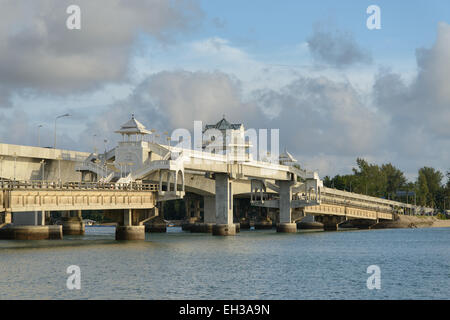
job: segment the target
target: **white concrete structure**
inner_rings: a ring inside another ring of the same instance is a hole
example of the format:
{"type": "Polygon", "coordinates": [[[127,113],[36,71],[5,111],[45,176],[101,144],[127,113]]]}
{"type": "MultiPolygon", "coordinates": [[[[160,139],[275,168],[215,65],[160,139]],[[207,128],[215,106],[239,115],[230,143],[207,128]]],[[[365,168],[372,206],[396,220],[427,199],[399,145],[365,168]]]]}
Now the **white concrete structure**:
{"type": "Polygon", "coordinates": [[[204,197],[204,223],[216,224],[216,234],[234,234],[233,211],[233,197],[238,196],[250,198],[252,205],[263,207],[279,209],[279,232],[292,232],[296,230],[294,225],[293,210],[302,212],[303,217],[308,214],[375,219],[392,219],[398,208],[410,209],[411,205],[324,188],[317,172],[309,172],[300,169],[295,160],[287,151],[280,155],[278,164],[269,162],[253,160],[247,153],[249,145],[244,138],[245,131],[243,124],[231,124],[224,119],[213,125],[207,125],[203,132],[206,138],[201,151],[144,141],[144,137],[153,133],[132,116],[130,120],[123,124],[116,132],[122,135],[122,139],[116,147],[102,154],[87,153],[41,148],[0,145],[0,165],[6,163],[6,167],[0,167],[0,176],[11,179],[11,172],[24,180],[36,180],[43,167],[42,161],[51,160],[50,167],[45,167],[49,172],[42,175],[41,180],[53,179],[57,181],[99,181],[103,183],[157,183],[157,201],[183,198],[186,192],[192,192],[204,197]],[[217,140],[211,138],[218,137],[219,133],[231,137],[217,144],[217,140]],[[225,148],[224,152],[216,152],[216,148],[210,148],[211,144],[219,145],[225,148]],[[242,157],[229,157],[233,154],[243,151],[248,156],[242,157]],[[54,174],[61,170],[57,180],[54,174]]]}

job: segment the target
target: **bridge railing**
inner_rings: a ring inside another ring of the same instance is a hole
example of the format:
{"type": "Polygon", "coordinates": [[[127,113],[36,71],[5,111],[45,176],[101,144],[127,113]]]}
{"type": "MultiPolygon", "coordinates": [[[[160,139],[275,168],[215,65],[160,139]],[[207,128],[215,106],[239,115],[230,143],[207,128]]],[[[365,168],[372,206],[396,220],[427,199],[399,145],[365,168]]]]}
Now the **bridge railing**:
{"type": "Polygon", "coordinates": [[[158,191],[158,184],[146,184],[133,182],[129,183],[113,183],[91,182],[67,182],[63,183],[59,182],[43,181],[0,181],[0,189],[7,190],[23,189],[38,190],[113,190],[136,191],[158,191]]]}

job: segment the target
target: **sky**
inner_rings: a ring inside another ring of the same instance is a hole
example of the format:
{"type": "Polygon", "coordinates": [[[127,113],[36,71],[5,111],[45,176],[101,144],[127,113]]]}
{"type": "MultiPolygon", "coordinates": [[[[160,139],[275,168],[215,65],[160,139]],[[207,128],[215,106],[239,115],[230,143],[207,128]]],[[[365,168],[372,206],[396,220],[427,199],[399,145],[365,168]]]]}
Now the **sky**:
{"type": "Polygon", "coordinates": [[[303,168],[319,171],[320,176],[350,173],[358,156],[379,164],[389,162],[403,170],[409,179],[414,180],[420,167],[431,166],[445,172],[450,169],[450,15],[450,2],[442,0],[410,1],[319,0],[315,1],[285,0],[281,1],[257,0],[240,1],[198,0],[149,0],[145,1],[97,0],[45,0],[27,1],[0,0],[0,143],[38,145],[38,134],[42,146],[53,146],[55,118],[68,112],[71,116],[57,120],[58,147],[86,151],[97,149],[111,148],[120,137],[114,132],[134,114],[139,121],[161,133],[179,128],[192,129],[194,119],[210,124],[219,121],[224,114],[229,121],[244,124],[246,128],[280,128],[280,145],[296,157],[303,168]],[[81,30],[66,28],[68,6],[74,4],[80,7],[81,30]],[[368,30],[366,23],[370,15],[365,11],[371,4],[380,7],[381,29],[368,30]]]}

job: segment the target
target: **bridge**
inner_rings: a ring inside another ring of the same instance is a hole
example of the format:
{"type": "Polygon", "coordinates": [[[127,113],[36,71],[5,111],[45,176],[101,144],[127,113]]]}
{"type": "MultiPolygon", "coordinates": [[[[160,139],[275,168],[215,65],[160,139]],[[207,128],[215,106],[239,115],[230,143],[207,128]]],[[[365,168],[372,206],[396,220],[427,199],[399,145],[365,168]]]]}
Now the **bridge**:
{"type": "MultiPolygon", "coordinates": [[[[325,230],[336,230],[339,224],[350,219],[358,219],[376,223],[382,220],[393,220],[397,214],[415,210],[414,206],[398,202],[341,191],[324,187],[317,173],[300,169],[295,160],[286,150],[275,162],[256,160],[249,151],[250,145],[243,137],[243,125],[230,123],[223,119],[216,124],[208,126],[217,135],[228,134],[224,147],[225,152],[216,152],[217,147],[210,135],[200,151],[181,146],[172,146],[153,141],[145,141],[144,137],[152,133],[133,117],[117,131],[123,138],[116,147],[104,153],[90,153],[0,144],[0,178],[8,180],[0,184],[2,191],[0,199],[4,228],[13,226],[11,214],[17,213],[34,212],[36,221],[39,212],[58,211],[68,212],[63,222],[68,232],[80,224],[81,210],[101,210],[109,214],[113,211],[120,212],[118,221],[121,228],[117,239],[143,239],[143,223],[163,223],[163,213],[158,210],[157,203],[181,198],[188,204],[194,203],[194,211],[189,204],[185,213],[187,222],[215,235],[233,235],[248,222],[245,215],[236,223],[234,213],[240,200],[247,199],[251,206],[275,212],[278,232],[297,232],[297,222],[309,216],[323,223],[325,230]],[[203,219],[199,203],[202,199],[203,205],[203,219]],[[77,212],[75,217],[70,216],[70,212],[77,212]],[[17,176],[24,178],[19,183],[17,176]],[[146,212],[140,215],[139,210],[146,212]]],[[[207,129],[202,136],[207,136],[207,129]]]]}

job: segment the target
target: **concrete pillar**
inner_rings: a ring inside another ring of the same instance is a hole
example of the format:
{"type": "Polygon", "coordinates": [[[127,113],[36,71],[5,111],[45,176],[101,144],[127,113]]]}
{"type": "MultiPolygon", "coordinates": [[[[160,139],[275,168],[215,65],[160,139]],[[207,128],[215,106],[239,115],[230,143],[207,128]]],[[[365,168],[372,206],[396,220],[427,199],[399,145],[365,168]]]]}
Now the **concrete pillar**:
{"type": "Polygon", "coordinates": [[[160,215],[159,216],[159,211],[157,207],[152,208],[154,209],[148,210],[147,209],[148,215],[147,213],[147,218],[153,217],[151,220],[146,223],[145,224],[145,232],[154,233],[164,233],[168,230],[167,229],[166,223],[164,219],[164,216],[160,215]]]}
{"type": "Polygon", "coordinates": [[[204,196],[204,223],[216,223],[216,200],[214,196],[204,196]]]}
{"type": "Polygon", "coordinates": [[[124,213],[123,226],[117,226],[115,236],[116,240],[145,240],[145,225],[140,226],[132,225],[132,221],[133,215],[132,209],[125,209],[123,215],[124,213]]]}
{"type": "MultiPolygon", "coordinates": [[[[215,200],[215,196],[204,196],[204,219],[202,223],[198,222],[191,224],[190,229],[191,232],[204,233],[212,233],[216,220],[215,200]]],[[[198,207],[196,206],[196,211],[201,209],[198,207]]]]}
{"type": "Polygon", "coordinates": [[[124,223],[123,221],[124,226],[132,226],[132,209],[125,209],[124,212],[124,223]]]}
{"type": "Polygon", "coordinates": [[[38,240],[59,239],[63,239],[63,233],[62,226],[52,225],[50,226],[7,226],[0,229],[0,239],[11,240],[38,240]]]}
{"type": "Polygon", "coordinates": [[[190,209],[191,204],[191,200],[189,196],[185,196],[184,198],[185,208],[185,220],[182,225],[182,230],[185,231],[190,231],[194,221],[191,218],[191,207],[190,209]]]}
{"type": "Polygon", "coordinates": [[[65,212],[63,212],[61,217],[62,223],[62,230],[64,235],[83,235],[85,232],[85,225],[82,220],[81,215],[80,216],[76,215],[72,217],[69,211],[65,212]]]}
{"type": "Polygon", "coordinates": [[[325,216],[320,216],[320,219],[323,224],[323,227],[324,231],[337,231],[338,229],[338,224],[343,221],[344,218],[340,217],[341,218],[338,218],[334,216],[330,216],[324,215],[325,216]]]}
{"type": "Polygon", "coordinates": [[[1,216],[2,214],[2,219],[0,219],[0,226],[3,222],[3,224],[8,224],[12,223],[12,213],[8,211],[5,212],[1,213],[0,214],[1,216]]]}
{"type": "Polygon", "coordinates": [[[159,190],[160,192],[163,191],[163,174],[161,170],[159,172],[159,190]]]}
{"type": "Polygon", "coordinates": [[[45,224],[45,215],[46,217],[45,211],[40,211],[42,212],[35,212],[36,216],[36,225],[40,225],[44,226],[45,224]]]}
{"type": "Polygon", "coordinates": [[[145,240],[145,226],[141,225],[143,226],[117,226],[115,236],[116,240],[145,240]]]}
{"type": "Polygon", "coordinates": [[[258,215],[257,220],[254,225],[254,226],[256,230],[267,229],[272,229],[273,226],[272,221],[268,216],[268,208],[263,207],[259,207],[259,217],[258,215]]]}
{"type": "Polygon", "coordinates": [[[216,224],[213,228],[213,235],[236,235],[236,228],[233,222],[233,189],[232,182],[228,175],[229,174],[216,173],[215,176],[216,205],[216,224]]]}
{"type": "Polygon", "coordinates": [[[190,198],[186,196],[184,197],[185,207],[185,218],[187,221],[191,217],[190,212],[190,198]]]}
{"type": "Polygon", "coordinates": [[[291,206],[292,194],[292,189],[293,181],[277,181],[280,188],[279,193],[280,198],[279,200],[280,218],[280,222],[277,226],[277,232],[293,233],[297,232],[297,228],[296,224],[291,221],[292,210],[291,206]]]}
{"type": "Polygon", "coordinates": [[[196,218],[199,219],[201,218],[200,200],[201,199],[196,199],[194,203],[194,211],[195,209],[194,213],[196,218]]]}

